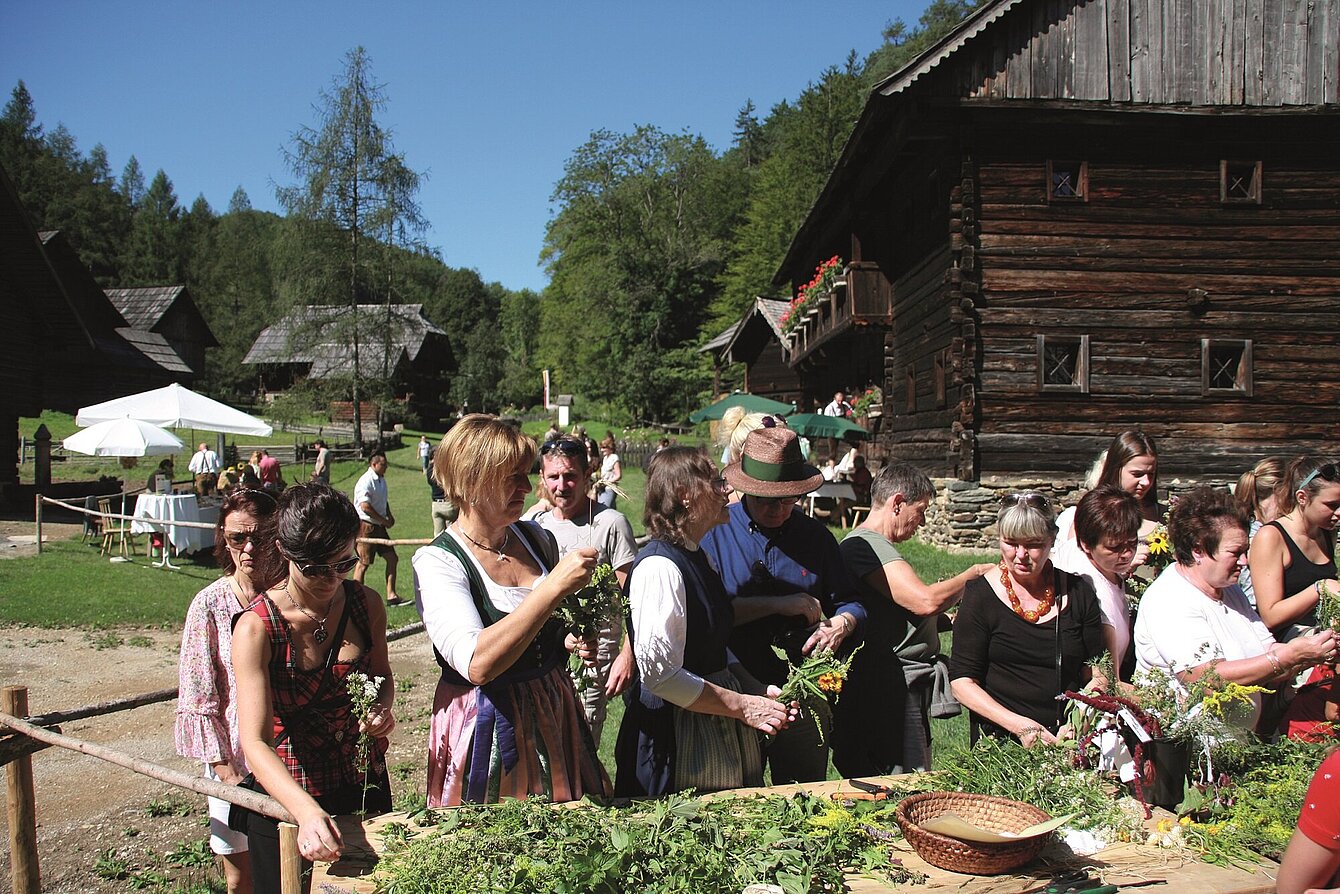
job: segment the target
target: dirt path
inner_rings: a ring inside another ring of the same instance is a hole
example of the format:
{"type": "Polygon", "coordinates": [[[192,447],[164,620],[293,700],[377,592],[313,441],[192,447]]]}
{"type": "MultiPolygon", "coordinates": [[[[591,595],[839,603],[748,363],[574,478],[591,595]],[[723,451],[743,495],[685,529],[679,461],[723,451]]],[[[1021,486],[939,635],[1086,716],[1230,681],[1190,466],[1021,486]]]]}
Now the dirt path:
{"type": "MultiPolygon", "coordinates": [[[[38,848],[44,892],[76,894],[114,894],[158,873],[179,881],[202,881],[213,869],[190,865],[193,858],[183,849],[207,838],[204,797],[67,749],[49,748],[33,756],[38,825],[38,848]],[[112,878],[118,868],[140,876],[112,878]],[[185,864],[166,859],[176,851],[185,864]]],[[[0,626],[0,684],[28,686],[30,714],[68,709],[176,686],[179,633],[159,630],[123,629],[95,634],[0,626]]],[[[427,719],[438,671],[424,637],[420,634],[391,643],[391,659],[397,682],[396,714],[398,722],[389,756],[394,793],[423,790],[427,719]]],[[[198,764],[176,756],[173,745],[174,700],[119,713],[65,724],[61,732],[189,773],[198,772],[198,764]]],[[[0,843],[0,892],[11,889],[7,818],[4,839],[0,843]]]]}

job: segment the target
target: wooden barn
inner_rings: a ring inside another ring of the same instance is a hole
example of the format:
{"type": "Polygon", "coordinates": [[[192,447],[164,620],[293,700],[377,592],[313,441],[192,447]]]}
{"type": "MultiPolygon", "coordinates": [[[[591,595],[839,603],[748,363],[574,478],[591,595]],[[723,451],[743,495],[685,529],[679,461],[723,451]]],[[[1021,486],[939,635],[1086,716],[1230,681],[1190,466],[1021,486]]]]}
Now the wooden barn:
{"type": "MultiPolygon", "coordinates": [[[[444,395],[448,382],[448,371],[455,367],[446,333],[424,316],[422,304],[382,305],[358,305],[357,321],[360,349],[359,370],[364,377],[379,375],[384,361],[397,396],[406,400],[411,410],[434,423],[445,413],[444,395]]],[[[319,380],[349,378],[353,372],[353,350],[354,316],[349,307],[337,305],[313,305],[294,311],[260,333],[243,362],[257,366],[263,377],[261,390],[283,390],[300,377],[319,380]]]]}
{"type": "Polygon", "coordinates": [[[846,261],[845,275],[787,336],[790,362],[819,396],[834,382],[857,382],[877,352],[886,396],[881,443],[890,456],[914,462],[978,504],[948,506],[952,539],[974,540],[990,502],[982,493],[1028,480],[1067,490],[1115,433],[1137,426],[1157,440],[1162,478],[1232,478],[1263,454],[1334,450],[1340,371],[1340,0],[999,0],[985,4],[940,43],[875,88],[822,194],[795,237],[776,280],[781,288],[807,282],[818,262],[836,254],[846,261]]]}
{"type": "Polygon", "coordinates": [[[18,469],[19,417],[39,415],[45,409],[73,412],[82,406],[175,382],[190,383],[195,374],[161,334],[136,328],[121,315],[60,232],[37,233],[6,173],[0,168],[0,327],[5,335],[5,350],[0,353],[0,503],[20,498],[18,469]]]}
{"type": "Polygon", "coordinates": [[[220,346],[185,285],[172,286],[106,289],[106,295],[132,328],[161,335],[184,362],[197,374],[203,373],[206,349],[220,346]]]}
{"type": "MultiPolygon", "coordinates": [[[[786,403],[794,403],[803,408],[804,389],[800,374],[789,362],[789,343],[784,336],[781,320],[788,306],[787,301],[758,297],[738,322],[701,347],[700,352],[712,355],[718,366],[737,363],[745,365],[742,390],[786,403]]],[[[713,393],[722,391],[718,382],[713,393]]]]}

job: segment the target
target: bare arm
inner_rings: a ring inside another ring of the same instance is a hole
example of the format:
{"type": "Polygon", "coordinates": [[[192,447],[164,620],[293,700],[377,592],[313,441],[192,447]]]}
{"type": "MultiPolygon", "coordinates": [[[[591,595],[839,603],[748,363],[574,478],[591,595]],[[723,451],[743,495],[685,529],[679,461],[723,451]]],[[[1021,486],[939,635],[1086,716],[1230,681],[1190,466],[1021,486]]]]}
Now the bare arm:
{"type": "MultiPolygon", "coordinates": [[[[605,687],[606,697],[613,697],[621,693],[631,684],[633,676],[634,657],[631,637],[625,635],[620,651],[611,664],[605,687]]],[[[621,590],[625,590],[632,563],[627,563],[614,571],[621,590]]]]}
{"type": "Polygon", "coordinates": [[[1340,850],[1331,850],[1315,842],[1299,831],[1295,830],[1282,860],[1277,877],[1277,894],[1303,894],[1307,891],[1317,890],[1321,886],[1334,883],[1337,873],[1340,869],[1340,850]]]}
{"type": "Polygon", "coordinates": [[[372,676],[383,678],[376,701],[371,707],[366,718],[360,718],[360,730],[376,738],[388,736],[395,727],[395,720],[392,710],[396,691],[393,671],[389,661],[389,653],[386,635],[386,607],[379,595],[369,588],[363,586],[372,640],[368,646],[372,676]]]}
{"type": "Polygon", "coordinates": [[[262,621],[255,613],[245,612],[238,621],[234,631],[232,652],[238,691],[238,717],[239,733],[244,753],[257,780],[265,790],[290,812],[298,822],[300,851],[305,858],[331,861],[339,858],[342,848],[342,838],[333,820],[293,778],[272,745],[273,705],[268,673],[270,646],[262,621]]]}
{"type": "Polygon", "coordinates": [[[388,528],[392,523],[388,517],[389,515],[389,503],[388,506],[388,516],[384,516],[377,512],[370,503],[365,501],[360,504],[360,508],[364,514],[373,519],[374,523],[388,528]]]}
{"type": "MultiPolygon", "coordinates": [[[[768,686],[766,695],[751,695],[737,692],[705,681],[702,692],[694,702],[688,706],[688,710],[700,713],[734,718],[752,728],[772,735],[787,726],[791,719],[791,711],[775,698],[781,694],[776,686],[768,686]]],[[[739,666],[734,664],[733,669],[738,670],[739,666]]]]}
{"type": "Polygon", "coordinates": [[[1212,669],[1224,681],[1246,685],[1263,684],[1293,677],[1299,668],[1331,660],[1336,647],[1336,632],[1328,630],[1320,633],[1298,637],[1285,644],[1272,646],[1268,652],[1261,655],[1243,659],[1210,661],[1178,673],[1178,678],[1187,683],[1195,682],[1212,669]]]}
{"type": "MultiPolygon", "coordinates": [[[[1249,556],[1252,584],[1257,600],[1257,610],[1263,622],[1269,627],[1274,628],[1292,622],[1315,607],[1319,601],[1319,588],[1314,584],[1294,594],[1284,594],[1285,561],[1289,552],[1277,527],[1267,526],[1261,528],[1252,541],[1249,556]]],[[[1328,583],[1333,587],[1340,586],[1333,580],[1328,583]]]]}
{"type": "Polygon", "coordinates": [[[918,616],[927,617],[939,613],[960,599],[964,588],[968,582],[984,575],[996,566],[991,563],[982,563],[973,565],[951,578],[931,584],[924,584],[907,561],[895,561],[888,563],[866,575],[865,581],[877,591],[888,595],[892,601],[918,616]]]}
{"type": "Polygon", "coordinates": [[[479,633],[469,668],[469,680],[476,685],[484,685],[511,667],[526,649],[563,598],[588,583],[596,563],[597,551],[590,547],[584,547],[568,553],[538,586],[527,595],[520,606],[494,624],[484,627],[479,633]]]}

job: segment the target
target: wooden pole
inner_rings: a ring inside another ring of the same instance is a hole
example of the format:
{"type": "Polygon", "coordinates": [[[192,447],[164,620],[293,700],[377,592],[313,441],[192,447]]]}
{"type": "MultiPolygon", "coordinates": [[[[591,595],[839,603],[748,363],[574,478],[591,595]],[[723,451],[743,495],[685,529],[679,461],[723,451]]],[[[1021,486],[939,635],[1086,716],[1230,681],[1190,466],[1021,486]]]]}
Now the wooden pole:
{"type": "Polygon", "coordinates": [[[42,547],[43,499],[41,493],[35,495],[35,518],[36,540],[36,553],[40,556],[42,552],[42,547]]]}
{"type": "MultiPolygon", "coordinates": [[[[23,756],[7,765],[6,786],[12,887],[14,894],[40,894],[40,873],[37,848],[36,831],[35,797],[31,756],[23,756]]],[[[27,688],[22,686],[7,686],[0,693],[0,705],[7,714],[22,716],[27,715],[28,703],[27,688]]]]}
{"type": "Polygon", "coordinates": [[[302,861],[298,846],[298,826],[282,821],[278,826],[279,836],[280,876],[281,894],[302,894],[302,861]]]}

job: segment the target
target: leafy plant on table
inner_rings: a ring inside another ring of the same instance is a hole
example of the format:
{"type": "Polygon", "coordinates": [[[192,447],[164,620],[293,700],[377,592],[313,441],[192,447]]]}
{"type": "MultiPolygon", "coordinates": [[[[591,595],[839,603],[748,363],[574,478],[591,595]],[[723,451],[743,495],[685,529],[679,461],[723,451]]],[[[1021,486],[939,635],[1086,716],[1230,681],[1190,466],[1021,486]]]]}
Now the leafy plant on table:
{"type": "MultiPolygon", "coordinates": [[[[564,625],[565,629],[579,639],[593,641],[603,627],[622,617],[626,610],[624,598],[613,567],[607,563],[600,563],[593,571],[589,584],[564,598],[555,612],[564,625]]],[[[583,690],[592,684],[591,671],[584,666],[578,678],[578,689],[583,690]]]]}
{"type": "Polygon", "coordinates": [[[920,879],[892,859],[887,842],[895,834],[890,804],[859,804],[849,808],[815,796],[720,797],[703,800],[683,794],[621,808],[604,808],[589,802],[557,808],[536,799],[485,806],[468,806],[438,813],[436,829],[409,839],[401,828],[389,842],[379,870],[378,891],[399,894],[473,894],[478,891],[556,894],[571,892],[670,894],[736,894],[750,884],[775,884],[788,894],[844,890],[847,871],[863,872],[892,883],[920,879]]]}

